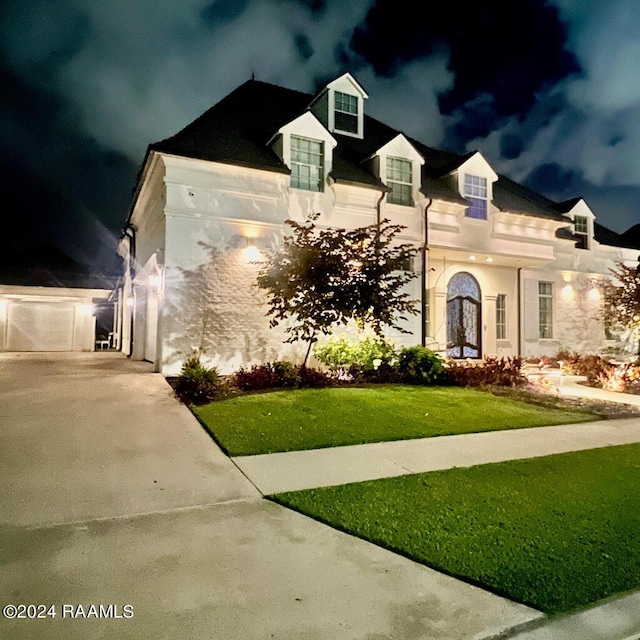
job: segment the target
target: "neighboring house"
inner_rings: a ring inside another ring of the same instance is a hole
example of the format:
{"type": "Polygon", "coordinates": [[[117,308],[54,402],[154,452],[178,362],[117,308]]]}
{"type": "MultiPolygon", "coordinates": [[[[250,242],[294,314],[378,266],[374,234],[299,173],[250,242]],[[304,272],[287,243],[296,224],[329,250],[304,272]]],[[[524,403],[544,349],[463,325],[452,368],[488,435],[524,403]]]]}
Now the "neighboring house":
{"type": "Polygon", "coordinates": [[[261,250],[279,245],[287,218],[302,221],[311,213],[321,213],[318,225],[349,228],[368,225],[385,218],[406,226],[402,238],[422,249],[412,267],[419,275],[409,287],[422,312],[405,323],[412,335],[394,334],[400,344],[424,344],[453,358],[554,354],[562,347],[591,353],[608,345],[601,313],[601,284],[617,260],[635,264],[639,245],[599,225],[586,202],[580,198],[557,204],[498,174],[478,151],[462,156],[433,149],[364,114],[367,95],[350,74],[344,74],[314,96],[252,80],[245,83],[173,137],[149,146],[119,251],[126,265],[119,294],[118,337],[123,351],[138,359],[148,359],[165,375],[176,374],[185,358],[199,350],[223,372],[261,361],[298,357],[304,348],[283,344],[282,329],[270,329],[260,293],[254,286],[261,250]]]}
{"type": "MultiPolygon", "coordinates": [[[[113,306],[108,303],[114,282],[107,277],[91,274],[58,249],[46,245],[31,248],[28,252],[14,257],[0,265],[0,351],[93,351],[96,346],[96,316],[110,311],[113,317],[113,306]]],[[[109,343],[107,335],[100,346],[105,346],[109,343]]]]}

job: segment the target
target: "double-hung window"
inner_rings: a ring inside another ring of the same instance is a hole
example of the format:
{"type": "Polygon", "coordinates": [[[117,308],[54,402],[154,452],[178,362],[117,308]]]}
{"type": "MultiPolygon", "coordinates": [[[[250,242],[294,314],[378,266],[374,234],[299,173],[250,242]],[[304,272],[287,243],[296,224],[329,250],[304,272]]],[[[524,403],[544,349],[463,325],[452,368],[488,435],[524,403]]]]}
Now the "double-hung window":
{"type": "Polygon", "coordinates": [[[507,335],[506,328],[506,294],[498,294],[496,300],[496,338],[499,340],[505,340],[507,335]]]}
{"type": "Polygon", "coordinates": [[[356,134],[358,133],[358,99],[356,96],[337,91],[334,93],[334,129],[340,131],[356,134]]]}
{"type": "Polygon", "coordinates": [[[468,174],[464,175],[464,197],[471,203],[467,209],[465,216],[478,219],[487,219],[488,203],[488,195],[487,182],[486,178],[468,174]]]}
{"type": "Polygon", "coordinates": [[[549,282],[538,282],[539,324],[539,339],[551,339],[553,336],[553,283],[549,282]]]}
{"type": "Polygon", "coordinates": [[[412,161],[394,157],[387,157],[387,185],[391,190],[387,197],[389,203],[412,206],[413,205],[412,186],[412,161]]]}
{"type": "Polygon", "coordinates": [[[291,186],[294,187],[311,191],[323,191],[324,177],[323,165],[324,155],[323,142],[295,136],[291,136],[291,186]]]}
{"type": "Polygon", "coordinates": [[[576,247],[582,249],[589,249],[588,242],[588,232],[588,221],[587,217],[583,216],[575,216],[574,221],[574,229],[575,235],[580,236],[576,244],[576,247]]]}

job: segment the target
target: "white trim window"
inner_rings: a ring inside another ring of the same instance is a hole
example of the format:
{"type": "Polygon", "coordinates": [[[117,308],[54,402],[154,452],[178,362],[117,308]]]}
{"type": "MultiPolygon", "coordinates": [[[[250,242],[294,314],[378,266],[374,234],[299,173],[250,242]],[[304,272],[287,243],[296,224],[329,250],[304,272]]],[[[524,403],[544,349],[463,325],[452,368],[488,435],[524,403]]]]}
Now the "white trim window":
{"type": "Polygon", "coordinates": [[[589,249],[589,227],[588,218],[585,216],[580,216],[576,215],[574,219],[574,234],[580,237],[576,244],[576,247],[582,249],[589,249]]]}
{"type": "Polygon", "coordinates": [[[291,136],[291,186],[297,188],[312,191],[323,191],[324,179],[324,153],[323,142],[306,138],[295,136],[291,136]]]}
{"type": "Polygon", "coordinates": [[[386,173],[387,185],[392,191],[388,193],[387,200],[390,203],[411,206],[413,205],[412,161],[395,157],[387,157],[387,169],[386,173]]]}
{"type": "Polygon", "coordinates": [[[539,335],[540,339],[553,339],[553,283],[540,281],[538,284],[538,303],[539,313],[538,317],[539,335]]]}
{"type": "Polygon", "coordinates": [[[496,298],[496,339],[501,340],[505,340],[507,336],[506,325],[506,294],[498,294],[496,298]]]}
{"type": "Polygon", "coordinates": [[[488,196],[487,179],[483,177],[467,174],[464,175],[464,197],[472,203],[468,207],[465,214],[467,217],[485,220],[487,219],[488,205],[488,196]]]}
{"type": "Polygon", "coordinates": [[[334,130],[355,134],[358,134],[358,98],[356,96],[338,91],[334,92],[334,130]]]}

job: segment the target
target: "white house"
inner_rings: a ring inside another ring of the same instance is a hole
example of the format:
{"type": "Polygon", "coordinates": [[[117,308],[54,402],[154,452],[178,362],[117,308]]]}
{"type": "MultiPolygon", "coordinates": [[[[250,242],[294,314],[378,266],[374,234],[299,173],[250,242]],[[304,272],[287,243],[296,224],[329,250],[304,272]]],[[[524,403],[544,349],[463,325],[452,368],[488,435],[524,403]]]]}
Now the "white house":
{"type": "Polygon", "coordinates": [[[601,283],[617,260],[635,264],[639,248],[598,224],[584,199],[555,203],[496,173],[479,151],[462,156],[433,149],[364,114],[367,94],[348,72],[314,96],[253,80],[246,82],[177,134],[148,148],[119,251],[126,265],[119,294],[118,345],[134,358],[150,360],[165,375],[175,374],[188,356],[199,349],[224,373],[254,363],[299,356],[304,348],[283,344],[282,330],[269,327],[260,293],[254,286],[261,250],[279,245],[288,218],[302,222],[310,213],[321,213],[318,225],[352,228],[387,218],[406,227],[402,240],[420,247],[412,293],[422,311],[405,325],[413,333],[394,336],[402,344],[423,344],[455,358],[555,354],[561,347],[593,353],[607,345],[601,311],[601,283]]]}

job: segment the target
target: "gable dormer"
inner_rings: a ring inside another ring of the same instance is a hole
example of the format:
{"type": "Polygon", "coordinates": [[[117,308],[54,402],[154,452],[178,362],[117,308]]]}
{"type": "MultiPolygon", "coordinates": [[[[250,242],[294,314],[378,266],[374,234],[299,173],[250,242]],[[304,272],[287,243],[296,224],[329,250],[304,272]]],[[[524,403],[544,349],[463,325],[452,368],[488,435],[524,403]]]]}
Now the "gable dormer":
{"type": "Polygon", "coordinates": [[[349,73],[346,73],[327,85],[311,103],[310,109],[330,132],[357,138],[363,138],[364,132],[364,101],[369,96],[349,73]]]}
{"type": "Polygon", "coordinates": [[[576,248],[586,250],[591,248],[594,235],[594,226],[595,216],[583,198],[576,198],[558,204],[558,210],[569,217],[572,221],[572,230],[573,234],[576,239],[576,248]]]}
{"type": "Polygon", "coordinates": [[[463,162],[451,173],[456,176],[458,190],[460,194],[469,204],[465,213],[465,217],[483,220],[487,220],[493,196],[493,183],[498,180],[498,176],[481,154],[476,151],[466,157],[463,162]]]}
{"type": "Polygon", "coordinates": [[[291,171],[291,187],[308,191],[324,191],[327,178],[332,169],[333,149],[337,143],[335,139],[309,110],[294,120],[282,126],[270,141],[270,145],[281,160],[291,171]]]}
{"type": "Polygon", "coordinates": [[[418,192],[421,186],[421,168],[425,161],[423,157],[407,139],[403,134],[399,134],[377,151],[372,158],[374,165],[374,172],[390,190],[387,195],[387,203],[408,206],[413,206],[419,196],[418,192]]]}

